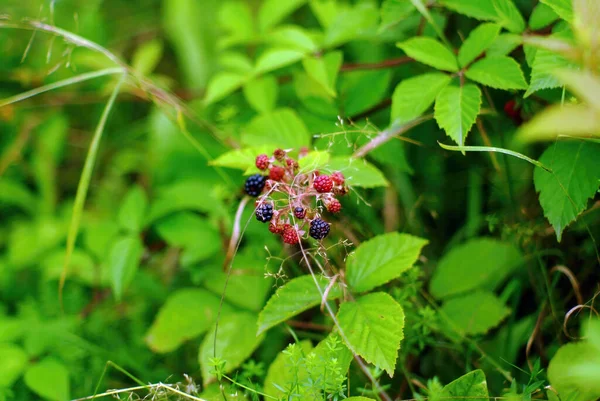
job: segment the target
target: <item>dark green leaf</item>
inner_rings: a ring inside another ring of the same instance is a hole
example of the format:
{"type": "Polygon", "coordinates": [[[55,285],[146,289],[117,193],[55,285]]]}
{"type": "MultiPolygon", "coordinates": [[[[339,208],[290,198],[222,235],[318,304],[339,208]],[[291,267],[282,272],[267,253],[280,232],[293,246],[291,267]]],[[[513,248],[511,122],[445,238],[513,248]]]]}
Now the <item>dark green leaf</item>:
{"type": "Polygon", "coordinates": [[[452,331],[456,332],[462,335],[473,335],[484,334],[489,330],[497,325],[510,314],[510,310],[492,293],[487,291],[479,290],[474,292],[451,298],[444,303],[440,311],[441,316],[446,319],[452,331]]]}

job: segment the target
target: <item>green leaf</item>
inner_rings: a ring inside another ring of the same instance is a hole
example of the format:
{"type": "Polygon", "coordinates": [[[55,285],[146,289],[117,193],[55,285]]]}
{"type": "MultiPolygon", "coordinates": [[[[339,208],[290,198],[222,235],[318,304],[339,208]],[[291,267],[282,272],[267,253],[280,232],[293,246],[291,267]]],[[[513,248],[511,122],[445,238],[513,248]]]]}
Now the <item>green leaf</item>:
{"type": "Polygon", "coordinates": [[[364,292],[386,283],[398,277],[405,271],[411,268],[417,260],[423,247],[428,243],[428,241],[408,234],[390,233],[377,236],[361,244],[347,261],[346,276],[349,285],[355,292],[364,292]]]}
{"type": "Polygon", "coordinates": [[[343,73],[339,84],[343,109],[346,116],[354,116],[364,112],[378,105],[389,95],[388,93],[392,76],[391,71],[385,70],[357,70],[343,73]]]}
{"type": "Polygon", "coordinates": [[[560,347],[550,362],[548,369],[548,379],[553,388],[557,391],[561,400],[582,401],[597,399],[600,395],[600,383],[597,379],[600,374],[600,351],[591,343],[587,341],[567,344],[560,347]]]}
{"type": "Polygon", "coordinates": [[[529,25],[532,30],[539,30],[547,26],[556,21],[559,17],[553,9],[547,5],[543,3],[538,3],[534,8],[530,16],[529,21],[529,25]]]}
{"type": "Polygon", "coordinates": [[[243,312],[222,316],[218,324],[218,328],[215,353],[215,327],[213,326],[205,337],[199,349],[199,361],[202,373],[203,381],[205,385],[215,380],[215,376],[211,372],[213,368],[209,361],[215,356],[225,361],[224,373],[229,373],[235,369],[251,355],[264,339],[264,335],[256,336],[256,329],[257,315],[243,312]]]}
{"type": "Polygon", "coordinates": [[[344,399],[347,401],[375,401],[374,399],[360,396],[355,396],[357,397],[351,397],[344,399]]]}
{"type": "Polygon", "coordinates": [[[420,116],[429,109],[442,89],[447,86],[451,79],[448,75],[436,72],[420,75],[403,80],[397,85],[392,97],[391,122],[400,124],[408,122],[420,116]]]}
{"type": "Polygon", "coordinates": [[[47,400],[56,401],[66,401],[70,398],[69,383],[69,373],[66,367],[60,362],[52,358],[48,357],[33,365],[29,368],[25,374],[25,383],[33,392],[47,400]]]}
{"type": "MultiPolygon", "coordinates": [[[[159,311],[145,337],[145,342],[154,352],[161,353],[171,352],[176,349],[187,340],[192,339],[206,332],[215,322],[220,302],[219,297],[205,290],[188,288],[178,290],[170,294],[168,298],[159,311]]],[[[225,303],[221,314],[225,315],[232,312],[231,308],[225,303]]]]}
{"type": "Polygon", "coordinates": [[[147,203],[148,203],[146,195],[144,191],[139,185],[135,185],[129,190],[125,196],[118,213],[118,220],[121,227],[133,234],[141,232],[147,208],[147,203]]]}
{"type": "Polygon", "coordinates": [[[569,22],[573,20],[573,7],[572,0],[540,0],[541,3],[545,4],[550,7],[563,19],[569,22]]]}
{"type": "Polygon", "coordinates": [[[400,343],[403,338],[404,314],[402,307],[388,294],[381,292],[376,292],[360,297],[354,302],[346,302],[341,305],[337,315],[340,327],[347,339],[350,350],[364,358],[368,362],[385,371],[393,378],[398,351],[400,347],[400,343]]]}
{"type": "Polygon", "coordinates": [[[330,155],[329,152],[323,151],[311,151],[306,156],[299,159],[298,161],[301,172],[305,172],[315,170],[327,165],[330,159],[330,155]]]}
{"type": "Polygon", "coordinates": [[[157,39],[153,39],[141,45],[133,55],[131,65],[134,70],[143,76],[147,76],[153,72],[161,58],[163,53],[163,42],[157,39]]]}
{"type": "Polygon", "coordinates": [[[290,0],[286,1],[274,0],[265,0],[261,6],[258,15],[258,24],[260,31],[265,32],[276,25],[293,12],[307,2],[307,0],[290,0]]]}
{"type": "Polygon", "coordinates": [[[379,18],[378,8],[374,4],[366,2],[362,2],[350,8],[345,8],[336,13],[332,14],[332,20],[326,30],[323,40],[323,47],[328,48],[333,48],[353,40],[362,38],[369,35],[369,33],[374,35],[376,31],[379,18]]]}
{"type": "MultiPolygon", "coordinates": [[[[272,327],[291,318],[296,315],[321,303],[322,299],[320,292],[316,287],[315,281],[311,275],[305,275],[293,279],[277,290],[275,294],[271,297],[259,315],[258,320],[258,335],[272,327]]],[[[328,293],[328,300],[336,299],[342,295],[340,286],[336,284],[331,287],[328,293]]],[[[321,276],[315,276],[320,289],[324,293],[329,284],[329,280],[321,276]]]]}
{"type": "Polygon", "coordinates": [[[534,172],[534,182],[536,191],[540,193],[540,202],[545,216],[554,228],[559,242],[561,241],[563,230],[585,210],[589,199],[594,197],[600,185],[600,164],[597,159],[600,154],[600,144],[587,141],[558,141],[544,152],[540,158],[541,161],[552,169],[551,173],[538,168],[534,172]]]}
{"type": "Polygon", "coordinates": [[[481,20],[492,20],[496,18],[497,14],[492,1],[488,0],[440,0],[440,3],[444,6],[461,14],[481,20]]]}
{"type": "Polygon", "coordinates": [[[333,51],[319,57],[307,57],[302,60],[302,63],[307,74],[317,82],[323,86],[328,94],[333,97],[337,96],[336,89],[336,84],[337,76],[343,60],[343,53],[340,51],[333,51]]]}
{"type": "Polygon", "coordinates": [[[127,236],[118,238],[112,245],[108,258],[111,281],[111,285],[116,299],[120,301],[124,291],[132,281],[139,265],[140,260],[144,250],[143,245],[138,236],[127,236]]]}
{"type": "Polygon", "coordinates": [[[387,186],[388,182],[382,172],[365,160],[342,157],[333,157],[327,166],[329,171],[339,171],[343,173],[346,178],[346,183],[351,186],[370,188],[383,186],[387,186]]]}
{"type": "MultiPolygon", "coordinates": [[[[27,367],[28,361],[28,356],[24,350],[15,345],[7,343],[0,345],[0,361],[3,361],[0,365],[0,388],[8,388],[12,387],[13,383],[19,379],[27,367]]],[[[3,332],[7,330],[7,321],[2,320],[0,322],[3,332]]],[[[23,325],[25,322],[18,322],[19,325],[23,325]]]]}
{"type": "Polygon", "coordinates": [[[539,113],[531,120],[522,126],[519,131],[517,138],[523,142],[544,141],[556,140],[558,136],[579,137],[600,137],[600,114],[588,105],[564,105],[556,104],[539,113]]]}
{"type": "Polygon", "coordinates": [[[256,157],[261,154],[265,154],[269,155],[272,151],[274,147],[267,145],[256,147],[248,147],[240,149],[234,149],[224,153],[214,160],[210,162],[210,165],[226,167],[244,170],[247,170],[255,166],[256,157]]]}
{"type": "Polygon", "coordinates": [[[467,292],[478,288],[494,290],[523,262],[523,257],[518,248],[511,244],[488,238],[476,238],[453,248],[439,261],[430,283],[430,293],[437,298],[444,298],[467,292]]]}
{"type": "Polygon", "coordinates": [[[295,350],[290,352],[290,347],[300,347],[300,355],[308,355],[313,349],[311,342],[308,339],[288,346],[284,352],[280,352],[270,365],[264,382],[263,391],[268,395],[278,399],[287,395],[288,391],[292,391],[290,384],[295,383],[302,384],[308,377],[308,373],[306,369],[306,365],[302,363],[298,365],[296,370],[293,364],[299,362],[292,357],[296,355],[295,350]]]}
{"type": "Polygon", "coordinates": [[[181,256],[181,262],[184,267],[207,259],[215,254],[221,249],[219,232],[206,219],[201,217],[194,213],[187,211],[183,211],[166,217],[158,221],[155,226],[158,233],[170,246],[183,248],[184,251],[181,256]]]}
{"type": "Polygon", "coordinates": [[[453,86],[448,86],[441,91],[437,97],[435,105],[434,116],[440,128],[445,130],[446,134],[458,144],[463,146],[469,132],[475,121],[480,111],[481,103],[481,91],[475,84],[467,84],[461,87],[453,86]]]}
{"type": "Polygon", "coordinates": [[[523,40],[521,35],[514,34],[510,33],[505,33],[497,36],[497,37],[487,50],[486,53],[488,57],[502,56],[506,56],[522,44],[523,40]]]}
{"type": "Polygon", "coordinates": [[[223,99],[241,87],[247,79],[245,75],[232,72],[220,72],[213,77],[208,84],[204,101],[205,105],[209,105],[223,99]]]}
{"type": "Polygon", "coordinates": [[[406,41],[397,44],[408,56],[420,62],[438,69],[454,72],[458,71],[458,64],[455,56],[447,47],[437,40],[427,37],[414,37],[406,41]]]}
{"type": "Polygon", "coordinates": [[[521,69],[518,63],[513,58],[502,56],[497,56],[493,57],[487,57],[473,64],[466,72],[466,76],[470,79],[482,84],[493,88],[506,90],[517,89],[527,89],[527,85],[521,69]]]}
{"type": "Polygon", "coordinates": [[[381,24],[379,30],[380,32],[393,27],[399,24],[412,14],[415,13],[415,8],[409,0],[385,0],[382,4],[380,13],[381,15],[381,24]]]}
{"type": "Polygon", "coordinates": [[[444,387],[441,396],[442,399],[446,397],[451,398],[457,398],[468,397],[469,400],[478,401],[488,401],[489,397],[486,378],[484,373],[481,369],[477,369],[466,374],[453,381],[444,387]]]}
{"type": "Polygon", "coordinates": [[[525,21],[518,9],[515,5],[512,0],[492,0],[497,16],[495,21],[513,33],[522,33],[525,29],[526,26],[525,21]]]}
{"type": "Polygon", "coordinates": [[[318,51],[319,47],[311,35],[304,29],[298,26],[295,25],[291,26],[282,26],[277,28],[268,34],[265,41],[277,48],[292,48],[307,53],[313,53],[318,51]]]}
{"type": "Polygon", "coordinates": [[[510,314],[510,310],[491,292],[480,290],[446,300],[440,310],[441,315],[455,331],[463,335],[473,335],[484,334],[489,330],[497,325],[510,314]]]}
{"type": "Polygon", "coordinates": [[[265,145],[269,144],[274,148],[284,148],[299,149],[310,144],[311,140],[311,136],[303,121],[302,121],[294,110],[286,108],[282,108],[256,117],[243,129],[242,136],[242,142],[248,146],[265,145]]]}
{"type": "Polygon", "coordinates": [[[270,75],[266,75],[261,77],[257,77],[245,83],[243,90],[244,95],[249,104],[257,111],[260,113],[265,113],[273,110],[276,106],[278,91],[278,86],[276,78],[270,75]]]}
{"type": "MultiPolygon", "coordinates": [[[[240,1],[231,1],[223,3],[219,10],[218,21],[220,25],[227,33],[219,42],[219,47],[224,48],[251,42],[255,36],[255,29],[253,15],[250,5],[246,2],[240,1]]],[[[203,10],[198,10],[200,15],[203,10]]],[[[211,21],[212,25],[216,22],[211,21]]]]}
{"type": "Polygon", "coordinates": [[[524,96],[527,97],[537,91],[544,89],[554,88],[562,86],[560,81],[552,72],[557,69],[567,67],[572,64],[565,58],[560,55],[545,49],[537,49],[532,67],[530,84],[524,96]]]}
{"type": "Polygon", "coordinates": [[[255,68],[255,74],[263,74],[287,66],[294,64],[304,58],[305,52],[297,50],[282,48],[269,48],[258,57],[255,68]]]}
{"type": "Polygon", "coordinates": [[[474,60],[488,48],[494,41],[497,37],[500,31],[500,26],[492,23],[486,23],[480,25],[471,32],[459,50],[458,59],[460,66],[464,67],[474,60]]]}

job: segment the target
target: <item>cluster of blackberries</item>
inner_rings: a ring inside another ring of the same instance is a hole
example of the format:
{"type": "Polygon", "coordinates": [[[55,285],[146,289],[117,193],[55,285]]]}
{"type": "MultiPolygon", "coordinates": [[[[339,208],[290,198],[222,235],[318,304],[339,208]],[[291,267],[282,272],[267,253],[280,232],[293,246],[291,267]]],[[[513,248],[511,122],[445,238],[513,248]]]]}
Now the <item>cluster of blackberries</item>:
{"type": "MultiPolygon", "coordinates": [[[[284,242],[288,244],[297,244],[307,234],[314,239],[321,240],[329,234],[331,226],[321,218],[320,211],[324,208],[331,213],[337,213],[341,211],[342,205],[336,197],[344,195],[348,192],[343,174],[337,170],[329,175],[323,174],[317,171],[305,172],[300,172],[298,162],[289,156],[288,152],[281,149],[276,149],[271,157],[265,154],[257,155],[255,162],[257,168],[266,174],[255,174],[248,177],[244,186],[245,191],[249,196],[257,197],[255,215],[257,220],[264,223],[269,223],[269,230],[273,233],[281,236],[284,242]]],[[[308,150],[301,150],[299,158],[306,156],[308,150]]]]}

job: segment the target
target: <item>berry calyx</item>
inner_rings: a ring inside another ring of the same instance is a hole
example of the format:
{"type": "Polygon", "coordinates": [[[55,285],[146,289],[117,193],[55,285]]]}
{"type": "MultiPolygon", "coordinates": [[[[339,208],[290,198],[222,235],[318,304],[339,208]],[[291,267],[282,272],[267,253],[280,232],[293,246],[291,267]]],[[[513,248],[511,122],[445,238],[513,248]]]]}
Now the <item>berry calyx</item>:
{"type": "Polygon", "coordinates": [[[337,171],[336,171],[331,174],[331,178],[333,182],[337,185],[344,185],[345,181],[345,177],[344,176],[341,172],[337,171]]]}
{"type": "Polygon", "coordinates": [[[330,176],[326,175],[319,175],[314,179],[313,186],[319,193],[326,193],[331,191],[333,187],[333,182],[330,176]]]}
{"type": "Polygon", "coordinates": [[[282,167],[278,166],[274,166],[270,169],[269,174],[269,178],[272,180],[277,181],[281,181],[284,177],[285,173],[285,169],[282,167]]]}
{"type": "Polygon", "coordinates": [[[266,181],[266,177],[259,174],[255,174],[248,177],[245,183],[244,188],[245,192],[249,195],[255,197],[259,196],[265,186],[266,181]]]}
{"type": "Polygon", "coordinates": [[[294,214],[295,218],[300,219],[304,219],[304,218],[306,215],[306,210],[302,207],[299,206],[294,208],[294,214]]]}
{"type": "Polygon", "coordinates": [[[296,230],[293,226],[292,226],[288,224],[284,225],[282,234],[284,243],[286,243],[292,245],[296,244],[299,242],[299,238],[298,234],[296,230]]]}
{"type": "Polygon", "coordinates": [[[261,170],[265,170],[268,168],[269,164],[269,157],[265,154],[261,154],[256,157],[255,163],[256,167],[260,169],[261,170]]]}
{"type": "Polygon", "coordinates": [[[310,224],[309,234],[313,239],[321,240],[329,234],[330,230],[330,224],[319,218],[315,218],[310,224]]]}
{"type": "Polygon", "coordinates": [[[273,205],[269,203],[265,203],[260,205],[256,208],[255,215],[257,220],[261,222],[265,223],[271,220],[273,216],[273,205]]]}
{"type": "Polygon", "coordinates": [[[339,213],[341,211],[342,207],[341,203],[337,199],[333,198],[326,206],[328,211],[335,214],[335,213],[339,213]]]}

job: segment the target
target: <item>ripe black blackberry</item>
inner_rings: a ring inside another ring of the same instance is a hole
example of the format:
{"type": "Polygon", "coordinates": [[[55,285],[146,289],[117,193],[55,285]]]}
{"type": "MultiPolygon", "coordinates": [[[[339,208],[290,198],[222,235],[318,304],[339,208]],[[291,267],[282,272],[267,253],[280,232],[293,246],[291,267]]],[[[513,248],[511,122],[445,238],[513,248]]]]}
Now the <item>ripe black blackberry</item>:
{"type": "Polygon", "coordinates": [[[306,210],[302,207],[299,206],[294,208],[294,216],[298,219],[304,219],[304,218],[306,215],[306,210]]]}
{"type": "Polygon", "coordinates": [[[266,181],[266,177],[260,174],[255,174],[248,177],[245,183],[244,189],[247,194],[251,196],[255,197],[259,196],[263,189],[265,185],[266,181]]]}
{"type": "Polygon", "coordinates": [[[261,222],[265,223],[271,220],[273,216],[273,205],[269,203],[265,203],[260,205],[256,208],[255,215],[257,220],[261,222]]]}
{"type": "Polygon", "coordinates": [[[330,230],[330,224],[319,218],[315,218],[310,224],[309,235],[313,238],[319,240],[325,238],[328,234],[330,230]]]}

